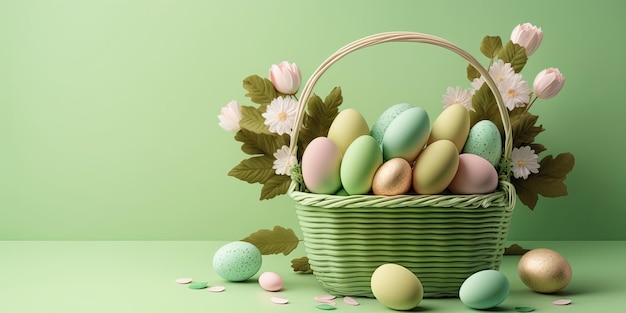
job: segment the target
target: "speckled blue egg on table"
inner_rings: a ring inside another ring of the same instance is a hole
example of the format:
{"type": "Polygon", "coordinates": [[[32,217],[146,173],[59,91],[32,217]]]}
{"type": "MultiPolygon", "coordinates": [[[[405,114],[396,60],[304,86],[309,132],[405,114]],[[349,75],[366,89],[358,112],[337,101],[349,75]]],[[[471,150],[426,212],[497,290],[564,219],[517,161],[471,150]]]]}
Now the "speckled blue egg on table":
{"type": "Polygon", "coordinates": [[[213,267],[216,273],[221,277],[229,281],[244,281],[252,277],[260,270],[262,263],[262,255],[257,247],[250,243],[242,241],[235,241],[222,246],[214,255],[213,260],[213,267]]]}

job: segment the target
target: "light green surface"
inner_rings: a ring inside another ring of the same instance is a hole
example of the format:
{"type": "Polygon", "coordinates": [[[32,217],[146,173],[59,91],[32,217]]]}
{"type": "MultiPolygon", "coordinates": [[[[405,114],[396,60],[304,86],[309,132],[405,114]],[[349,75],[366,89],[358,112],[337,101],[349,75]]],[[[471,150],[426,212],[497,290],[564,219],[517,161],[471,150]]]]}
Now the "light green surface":
{"type": "MultiPolygon", "coordinates": [[[[58,0],[0,1],[0,240],[237,240],[256,230],[278,224],[298,230],[293,202],[287,197],[259,203],[260,186],[250,186],[225,174],[244,157],[234,139],[217,125],[219,109],[233,98],[246,103],[240,81],[249,74],[266,75],[271,64],[286,60],[298,63],[305,78],[332,52],[352,40],[375,33],[394,30],[417,31],[439,35],[479,56],[478,43],[487,34],[506,37],[517,23],[531,22],[545,29],[544,41],[525,70],[528,81],[544,67],[558,66],[567,78],[564,90],[555,99],[533,105],[547,131],[539,136],[551,153],[570,151],[576,156],[576,166],[567,180],[570,197],[540,200],[534,212],[519,205],[512,222],[510,238],[521,240],[626,240],[621,224],[626,217],[621,190],[625,173],[620,135],[625,134],[623,96],[624,50],[623,31],[626,27],[626,2],[618,0],[582,1],[572,5],[564,1],[360,1],[275,1],[112,0],[108,1],[58,0]]],[[[324,95],[335,85],[343,86],[345,106],[361,109],[370,124],[386,107],[403,101],[426,107],[433,116],[440,110],[441,97],[448,86],[467,86],[464,61],[436,47],[394,44],[355,53],[334,66],[318,84],[318,93],[324,95]]]]}
{"type": "MultiPolygon", "coordinates": [[[[214,273],[211,265],[213,255],[224,242],[189,241],[171,242],[96,242],[0,242],[0,278],[0,312],[23,313],[48,312],[54,313],[113,312],[120,313],[143,312],[160,313],[183,312],[319,312],[313,297],[325,294],[312,275],[291,273],[290,260],[302,255],[301,247],[286,257],[282,255],[264,256],[262,270],[247,282],[239,283],[226,282],[214,273]],[[256,280],[263,271],[279,272],[285,282],[283,290],[272,293],[264,291],[258,285],[256,280]],[[227,289],[222,293],[211,293],[206,290],[191,290],[185,285],[175,284],[174,279],[191,276],[196,282],[205,281],[213,286],[222,284],[227,289]],[[270,302],[271,295],[289,299],[289,303],[281,306],[270,302]]],[[[626,273],[623,269],[623,261],[626,256],[626,242],[525,242],[521,245],[528,248],[550,248],[562,254],[569,262],[573,270],[573,280],[561,293],[553,295],[537,294],[525,287],[515,272],[519,256],[505,256],[501,270],[510,281],[511,289],[509,296],[494,312],[513,312],[515,306],[530,306],[536,308],[536,312],[621,312],[626,305],[626,273]],[[570,298],[573,302],[570,306],[556,307],[550,302],[562,298],[570,298]]],[[[415,312],[477,312],[466,307],[457,299],[424,299],[415,312]]],[[[336,312],[392,312],[373,299],[357,298],[361,305],[357,307],[348,306],[339,299],[336,312]]]]}

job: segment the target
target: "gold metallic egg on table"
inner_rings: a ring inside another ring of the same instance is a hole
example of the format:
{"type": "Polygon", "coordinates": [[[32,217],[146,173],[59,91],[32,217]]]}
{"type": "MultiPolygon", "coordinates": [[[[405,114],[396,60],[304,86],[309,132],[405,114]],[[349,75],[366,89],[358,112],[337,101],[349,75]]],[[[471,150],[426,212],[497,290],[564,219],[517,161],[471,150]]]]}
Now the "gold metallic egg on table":
{"type": "Polygon", "coordinates": [[[377,169],[372,182],[372,190],[374,194],[379,195],[387,195],[387,196],[404,194],[408,192],[412,185],[412,169],[410,164],[405,159],[399,158],[392,158],[384,163],[377,169]]]}
{"type": "Polygon", "coordinates": [[[572,278],[572,270],[570,264],[562,255],[555,251],[543,248],[537,248],[529,251],[522,256],[518,263],[518,274],[524,284],[532,290],[541,293],[554,293],[563,289],[569,284],[572,278]]]}

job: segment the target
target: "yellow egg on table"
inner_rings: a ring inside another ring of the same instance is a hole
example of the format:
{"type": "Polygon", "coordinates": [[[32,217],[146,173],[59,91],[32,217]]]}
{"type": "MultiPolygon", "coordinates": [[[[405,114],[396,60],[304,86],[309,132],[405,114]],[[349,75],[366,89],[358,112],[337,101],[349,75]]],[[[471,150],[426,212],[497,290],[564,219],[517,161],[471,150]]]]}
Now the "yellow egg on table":
{"type": "Polygon", "coordinates": [[[378,301],[387,307],[396,310],[411,310],[418,306],[423,298],[423,287],[418,277],[407,268],[397,264],[391,263],[387,263],[376,268],[371,277],[371,289],[373,294],[378,301]]]}
{"type": "Polygon", "coordinates": [[[561,290],[569,284],[572,278],[572,270],[570,264],[562,255],[555,251],[543,248],[538,248],[526,252],[520,259],[518,263],[518,274],[524,284],[532,290],[541,293],[553,293],[561,290]]]}

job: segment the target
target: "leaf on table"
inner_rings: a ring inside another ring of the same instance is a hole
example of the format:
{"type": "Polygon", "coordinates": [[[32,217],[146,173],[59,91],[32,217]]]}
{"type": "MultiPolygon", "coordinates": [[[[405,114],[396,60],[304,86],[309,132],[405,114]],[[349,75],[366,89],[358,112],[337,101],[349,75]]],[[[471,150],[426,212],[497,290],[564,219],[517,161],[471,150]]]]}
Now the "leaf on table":
{"type": "Polygon", "coordinates": [[[502,48],[502,41],[500,37],[498,36],[485,36],[482,41],[480,46],[480,50],[483,54],[484,55],[490,59],[492,59],[496,57],[502,48]]]}
{"type": "Polygon", "coordinates": [[[302,258],[293,259],[291,262],[291,267],[293,268],[294,272],[308,274],[314,273],[310,266],[308,257],[300,257],[302,258]]]}
{"type": "Polygon", "coordinates": [[[265,119],[262,115],[261,111],[255,107],[249,106],[241,106],[242,117],[239,123],[240,127],[256,133],[272,134],[269,130],[269,126],[264,124],[265,119]]]}
{"type": "Polygon", "coordinates": [[[504,255],[522,255],[531,250],[527,249],[526,249],[517,244],[513,244],[506,248],[505,247],[504,255]]]}
{"type": "Polygon", "coordinates": [[[300,241],[292,229],[288,229],[277,225],[272,230],[266,229],[262,229],[250,235],[242,240],[251,243],[257,247],[263,255],[276,254],[282,253],[286,256],[297,247],[300,241]]]}
{"type": "Polygon", "coordinates": [[[290,176],[284,175],[275,175],[270,178],[264,183],[261,191],[260,200],[266,200],[271,199],[279,195],[286,194],[292,181],[290,176]]]}
{"type": "Polygon", "coordinates": [[[499,59],[506,63],[510,63],[514,71],[518,73],[522,70],[526,63],[528,58],[527,59],[526,51],[524,47],[509,40],[507,43],[498,55],[499,59]]]}
{"type": "Polygon", "coordinates": [[[257,156],[243,160],[239,164],[229,171],[228,175],[250,183],[266,183],[271,177],[275,176],[275,170],[272,168],[274,159],[272,155],[264,155],[262,156],[257,156]]]}
{"type": "Polygon", "coordinates": [[[272,83],[269,79],[261,77],[257,75],[252,75],[247,77],[243,81],[243,88],[249,92],[244,95],[248,97],[255,103],[262,105],[261,110],[263,112],[265,111],[264,107],[269,104],[270,104],[272,100],[279,96],[284,96],[284,95],[276,91],[272,83]]]}
{"type": "Polygon", "coordinates": [[[560,154],[555,158],[551,155],[544,157],[540,163],[539,173],[529,175],[527,179],[519,178],[512,178],[511,182],[515,185],[516,191],[521,202],[533,210],[536,205],[539,195],[546,197],[558,197],[568,195],[567,186],[563,183],[568,173],[572,170],[575,163],[574,157],[570,152],[560,154]]]}
{"type": "Polygon", "coordinates": [[[274,134],[256,133],[242,128],[235,136],[235,140],[242,142],[241,150],[250,155],[263,154],[273,156],[274,153],[284,145],[289,145],[289,134],[284,134],[281,136],[274,134]]]}

